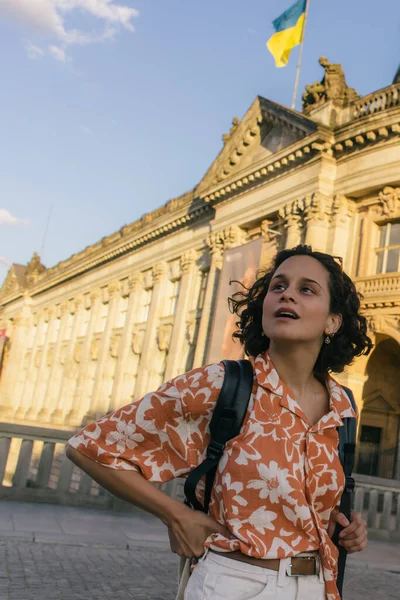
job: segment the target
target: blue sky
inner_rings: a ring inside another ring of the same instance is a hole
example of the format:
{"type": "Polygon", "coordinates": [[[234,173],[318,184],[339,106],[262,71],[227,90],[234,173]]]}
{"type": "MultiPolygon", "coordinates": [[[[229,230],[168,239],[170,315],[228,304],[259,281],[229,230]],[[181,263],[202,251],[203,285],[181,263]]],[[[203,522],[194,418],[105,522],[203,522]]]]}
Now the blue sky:
{"type": "MultiPolygon", "coordinates": [[[[258,94],[290,106],[298,52],[294,49],[288,66],[278,70],[264,44],[273,32],[271,21],[292,4],[290,0],[205,0],[201,2],[170,0],[0,0],[0,45],[2,90],[0,97],[1,140],[0,151],[0,282],[7,273],[6,261],[26,264],[33,252],[41,250],[47,217],[53,206],[42,262],[49,267],[197,185],[221,148],[221,135],[229,131],[233,116],[242,117],[258,94]]],[[[400,61],[400,4],[398,0],[311,0],[299,90],[323,76],[317,58],[322,55],[344,66],[348,84],[364,95],[390,84],[400,61]]]]}

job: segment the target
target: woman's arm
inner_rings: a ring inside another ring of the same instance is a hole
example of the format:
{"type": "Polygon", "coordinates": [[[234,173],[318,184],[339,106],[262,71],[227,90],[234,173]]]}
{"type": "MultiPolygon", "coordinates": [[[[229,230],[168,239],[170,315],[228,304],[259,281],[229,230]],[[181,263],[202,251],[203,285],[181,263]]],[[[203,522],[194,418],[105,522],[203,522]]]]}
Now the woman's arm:
{"type": "Polygon", "coordinates": [[[188,557],[201,556],[204,551],[204,541],[213,533],[220,533],[226,537],[230,535],[228,529],[210,517],[198,511],[194,511],[166,494],[146,480],[139,472],[129,470],[125,471],[108,468],[97,463],[67,444],[66,454],[69,459],[112,494],[158,517],[169,529],[174,541],[171,549],[179,555],[188,557]]]}

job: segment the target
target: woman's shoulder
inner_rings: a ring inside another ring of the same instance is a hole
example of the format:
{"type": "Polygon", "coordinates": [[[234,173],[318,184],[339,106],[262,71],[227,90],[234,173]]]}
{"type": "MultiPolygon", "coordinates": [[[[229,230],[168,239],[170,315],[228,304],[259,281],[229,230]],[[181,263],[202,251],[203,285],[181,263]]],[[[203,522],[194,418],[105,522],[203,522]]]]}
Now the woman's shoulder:
{"type": "Polygon", "coordinates": [[[185,390],[190,390],[193,392],[199,391],[205,388],[207,389],[219,391],[222,387],[225,373],[224,367],[222,363],[214,363],[195,368],[176,377],[174,381],[177,388],[182,392],[185,390]]]}

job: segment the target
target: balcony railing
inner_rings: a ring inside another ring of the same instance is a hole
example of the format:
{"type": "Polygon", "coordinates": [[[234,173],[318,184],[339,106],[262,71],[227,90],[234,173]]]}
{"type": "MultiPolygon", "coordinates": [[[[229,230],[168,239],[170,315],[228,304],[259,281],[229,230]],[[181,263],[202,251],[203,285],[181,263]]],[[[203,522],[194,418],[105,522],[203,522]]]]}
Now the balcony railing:
{"type": "Polygon", "coordinates": [[[354,279],[358,291],[366,297],[377,296],[388,296],[392,294],[400,294],[400,273],[391,273],[389,274],[383,274],[359,278],[354,279]]]}
{"type": "Polygon", "coordinates": [[[393,107],[400,106],[400,84],[395,84],[379,91],[368,95],[355,102],[353,106],[353,119],[357,119],[380,112],[381,112],[393,107]]]}

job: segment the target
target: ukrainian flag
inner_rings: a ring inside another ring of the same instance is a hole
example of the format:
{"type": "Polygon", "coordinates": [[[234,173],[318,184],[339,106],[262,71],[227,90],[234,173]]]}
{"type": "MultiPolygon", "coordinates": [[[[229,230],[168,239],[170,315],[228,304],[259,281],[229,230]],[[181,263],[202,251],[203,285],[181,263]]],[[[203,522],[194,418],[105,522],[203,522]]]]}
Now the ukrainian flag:
{"type": "Polygon", "coordinates": [[[269,50],[275,59],[276,67],[284,67],[288,62],[290,55],[292,49],[301,43],[304,27],[307,0],[299,0],[294,4],[281,15],[273,21],[275,32],[266,44],[269,50]]]}

